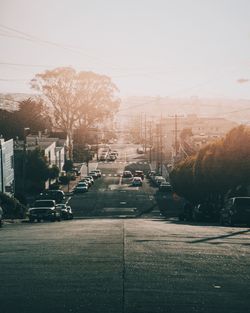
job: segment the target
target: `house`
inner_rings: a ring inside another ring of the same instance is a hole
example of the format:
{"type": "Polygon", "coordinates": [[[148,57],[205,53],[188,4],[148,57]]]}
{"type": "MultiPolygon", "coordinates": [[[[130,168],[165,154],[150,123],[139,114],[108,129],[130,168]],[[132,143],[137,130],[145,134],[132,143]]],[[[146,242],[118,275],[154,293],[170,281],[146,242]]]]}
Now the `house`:
{"type": "MultiPolygon", "coordinates": [[[[34,135],[32,134],[26,136],[26,142],[22,141],[15,141],[14,155],[15,157],[15,177],[16,189],[18,192],[22,192],[28,185],[28,181],[25,179],[27,168],[24,168],[23,161],[28,154],[32,151],[39,149],[45,157],[50,167],[54,165],[58,167],[60,172],[64,171],[63,170],[63,166],[65,162],[66,152],[66,140],[60,138],[56,138],[48,136],[47,134],[43,135],[39,132],[40,133],[34,135]]],[[[49,180],[44,184],[47,189],[49,185],[49,180]]]]}
{"type": "Polygon", "coordinates": [[[14,156],[13,143],[13,139],[6,141],[2,138],[0,138],[0,191],[4,193],[11,194],[9,195],[14,194],[15,190],[14,185],[14,156]]]}

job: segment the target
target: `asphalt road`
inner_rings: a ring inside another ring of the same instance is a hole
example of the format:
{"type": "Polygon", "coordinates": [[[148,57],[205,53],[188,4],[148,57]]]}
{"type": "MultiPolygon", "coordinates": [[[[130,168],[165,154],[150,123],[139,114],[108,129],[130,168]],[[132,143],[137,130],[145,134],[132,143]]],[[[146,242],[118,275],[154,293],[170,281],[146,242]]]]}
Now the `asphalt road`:
{"type": "Polygon", "coordinates": [[[154,205],[153,194],[155,190],[145,182],[143,187],[133,189],[128,182],[115,175],[131,162],[138,161],[133,154],[133,147],[129,147],[130,155],[125,148],[121,156],[121,160],[111,165],[106,163],[98,164],[106,176],[96,182],[95,186],[89,193],[73,197],[71,203],[78,218],[71,221],[35,223],[9,224],[0,229],[0,313],[54,313],[78,312],[85,313],[149,313],[168,312],[177,313],[201,312],[207,313],[222,312],[235,313],[248,312],[250,305],[250,232],[248,228],[240,227],[223,227],[216,225],[198,225],[181,223],[174,219],[164,219],[154,205]]]}

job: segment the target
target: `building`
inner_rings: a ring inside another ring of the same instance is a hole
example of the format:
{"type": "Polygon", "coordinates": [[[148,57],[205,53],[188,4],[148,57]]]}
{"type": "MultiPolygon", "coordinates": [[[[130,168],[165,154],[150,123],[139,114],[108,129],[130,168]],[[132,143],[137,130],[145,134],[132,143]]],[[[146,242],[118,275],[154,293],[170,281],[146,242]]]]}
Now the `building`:
{"type": "Polygon", "coordinates": [[[13,143],[13,139],[6,141],[4,139],[0,138],[0,191],[4,193],[10,194],[14,194],[15,190],[14,189],[14,154],[13,143]]]}
{"type": "MultiPolygon", "coordinates": [[[[35,135],[30,135],[26,136],[25,141],[15,141],[14,155],[15,157],[15,180],[16,188],[17,192],[24,192],[25,189],[29,189],[29,182],[26,178],[26,174],[28,170],[28,164],[26,165],[23,163],[28,154],[32,151],[39,149],[45,157],[48,163],[49,167],[56,165],[59,169],[60,172],[62,172],[65,161],[66,155],[66,146],[67,142],[65,139],[50,137],[47,134],[43,135],[39,131],[39,134],[35,135]]],[[[44,187],[49,188],[49,181],[47,181],[44,187]]],[[[54,183],[51,180],[50,183],[54,183]]]]}

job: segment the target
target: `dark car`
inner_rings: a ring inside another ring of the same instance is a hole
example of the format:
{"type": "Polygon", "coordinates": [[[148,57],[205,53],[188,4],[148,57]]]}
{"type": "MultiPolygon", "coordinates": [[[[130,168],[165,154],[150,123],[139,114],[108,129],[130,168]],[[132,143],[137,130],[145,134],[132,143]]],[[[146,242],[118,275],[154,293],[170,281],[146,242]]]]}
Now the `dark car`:
{"type": "Polygon", "coordinates": [[[133,176],[131,172],[132,171],[124,171],[122,177],[125,178],[132,178],[133,176]]]}
{"type": "Polygon", "coordinates": [[[60,213],[62,219],[66,220],[73,219],[73,214],[72,210],[70,206],[66,204],[58,204],[57,203],[56,208],[60,213]]]}
{"type": "Polygon", "coordinates": [[[34,222],[36,219],[39,223],[41,220],[46,221],[58,221],[62,220],[60,214],[56,208],[56,204],[54,200],[36,200],[32,208],[29,209],[28,214],[28,215],[30,222],[34,222]]]}
{"type": "Polygon", "coordinates": [[[211,203],[207,202],[205,203],[201,203],[193,207],[193,220],[198,221],[196,222],[211,221],[215,221],[217,218],[217,212],[216,207],[211,203]]]}
{"type": "Polygon", "coordinates": [[[143,171],[140,170],[136,170],[134,173],[134,177],[139,177],[143,180],[144,179],[144,175],[143,171]]]}
{"type": "Polygon", "coordinates": [[[171,185],[169,184],[171,183],[166,182],[162,182],[159,187],[159,191],[162,192],[169,193],[173,192],[173,189],[171,185]]]}
{"type": "Polygon", "coordinates": [[[250,226],[250,197],[232,197],[234,198],[229,198],[225,203],[223,207],[220,212],[220,221],[222,225],[234,226],[236,224],[245,224],[250,226]]]}
{"type": "Polygon", "coordinates": [[[63,191],[61,190],[46,190],[46,191],[40,194],[39,199],[42,200],[55,200],[57,204],[58,203],[62,203],[65,198],[65,195],[63,191]]]}

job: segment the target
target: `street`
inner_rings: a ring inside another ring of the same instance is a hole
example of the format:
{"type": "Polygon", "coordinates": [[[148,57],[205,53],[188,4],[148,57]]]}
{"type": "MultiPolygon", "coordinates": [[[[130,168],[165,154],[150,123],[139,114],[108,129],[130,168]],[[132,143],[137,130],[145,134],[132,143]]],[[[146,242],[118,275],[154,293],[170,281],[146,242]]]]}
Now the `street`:
{"type": "Polygon", "coordinates": [[[136,156],[135,147],[117,146],[119,157],[116,162],[90,163],[90,167],[102,169],[103,177],[96,180],[94,186],[85,194],[73,195],[69,202],[73,209],[75,219],[71,221],[34,223],[25,223],[13,225],[8,224],[1,229],[0,260],[1,277],[0,290],[0,313],[61,312],[116,313],[203,312],[207,313],[222,312],[234,313],[247,312],[250,306],[250,252],[250,233],[247,227],[223,227],[213,224],[196,224],[180,222],[175,217],[166,219],[160,214],[154,199],[155,188],[149,185],[145,178],[142,187],[132,187],[130,180],[120,175],[126,166],[149,166],[146,161],[136,156]]]}

